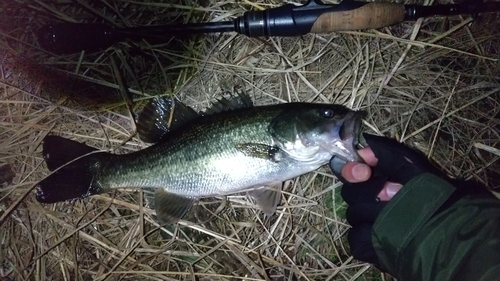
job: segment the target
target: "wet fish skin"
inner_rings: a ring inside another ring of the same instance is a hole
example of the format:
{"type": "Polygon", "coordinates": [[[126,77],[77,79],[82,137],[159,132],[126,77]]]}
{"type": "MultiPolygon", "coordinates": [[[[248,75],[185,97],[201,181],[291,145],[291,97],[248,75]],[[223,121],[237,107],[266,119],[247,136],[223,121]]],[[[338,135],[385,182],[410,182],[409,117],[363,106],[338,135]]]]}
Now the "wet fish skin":
{"type": "MultiPolygon", "coordinates": [[[[359,125],[362,115],[339,105],[302,103],[290,103],[276,105],[246,108],[200,117],[169,133],[157,144],[133,153],[122,155],[115,155],[103,152],[94,153],[76,160],[58,170],[37,184],[37,198],[39,202],[50,203],[102,193],[118,188],[143,188],[155,190],[155,198],[174,198],[175,202],[182,202],[188,205],[202,197],[234,193],[242,190],[264,186],[275,186],[284,181],[315,170],[329,161],[334,153],[351,162],[359,159],[354,147],[359,131],[359,125]]],[[[180,205],[178,214],[166,220],[174,221],[180,218],[186,210],[180,205]]],[[[47,153],[58,153],[65,149],[60,147],[57,152],[47,153]]],[[[53,138],[48,140],[53,143],[58,140],[53,138]]],[[[57,155],[51,155],[52,159],[58,159],[57,155]]],[[[166,213],[173,211],[167,208],[166,213]]]]}

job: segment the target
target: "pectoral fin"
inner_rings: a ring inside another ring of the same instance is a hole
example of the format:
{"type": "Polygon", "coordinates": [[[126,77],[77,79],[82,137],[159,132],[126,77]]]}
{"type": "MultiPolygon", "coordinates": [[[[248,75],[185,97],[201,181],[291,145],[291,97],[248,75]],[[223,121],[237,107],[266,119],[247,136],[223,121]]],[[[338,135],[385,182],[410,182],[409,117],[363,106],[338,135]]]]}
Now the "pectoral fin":
{"type": "Polygon", "coordinates": [[[163,224],[170,224],[178,222],[189,210],[192,206],[197,200],[197,198],[179,196],[179,195],[167,192],[162,188],[157,188],[155,192],[154,199],[154,205],[159,222],[163,224]]]}
{"type": "Polygon", "coordinates": [[[266,215],[270,216],[274,214],[278,205],[281,200],[281,195],[282,183],[280,182],[268,187],[262,188],[247,192],[256,200],[257,204],[260,208],[266,215]]]}
{"type": "Polygon", "coordinates": [[[237,143],[236,148],[248,156],[258,158],[269,160],[275,162],[279,162],[281,159],[282,151],[276,146],[270,146],[265,144],[251,143],[243,143],[238,145],[237,143]]]}

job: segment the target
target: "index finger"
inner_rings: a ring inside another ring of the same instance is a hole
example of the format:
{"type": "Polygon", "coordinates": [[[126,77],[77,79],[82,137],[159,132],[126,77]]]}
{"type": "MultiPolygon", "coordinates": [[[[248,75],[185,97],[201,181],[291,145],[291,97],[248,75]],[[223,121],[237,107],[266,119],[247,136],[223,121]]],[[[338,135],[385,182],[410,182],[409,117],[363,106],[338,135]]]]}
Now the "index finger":
{"type": "Polygon", "coordinates": [[[367,164],[370,166],[376,166],[378,161],[374,153],[369,146],[364,148],[360,149],[357,151],[359,155],[365,162],[367,164]]]}

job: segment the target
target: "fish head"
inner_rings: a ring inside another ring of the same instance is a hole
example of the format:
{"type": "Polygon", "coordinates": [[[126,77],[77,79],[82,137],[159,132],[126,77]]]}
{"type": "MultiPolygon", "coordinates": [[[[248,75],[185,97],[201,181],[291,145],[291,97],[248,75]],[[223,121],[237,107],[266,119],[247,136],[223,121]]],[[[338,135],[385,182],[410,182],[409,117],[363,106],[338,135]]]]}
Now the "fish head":
{"type": "Polygon", "coordinates": [[[335,155],[348,162],[363,162],[359,156],[356,149],[359,139],[361,123],[366,113],[359,111],[353,111],[341,105],[331,104],[301,104],[299,106],[286,110],[274,119],[269,128],[279,147],[296,160],[313,164],[323,164],[327,162],[335,155]]]}

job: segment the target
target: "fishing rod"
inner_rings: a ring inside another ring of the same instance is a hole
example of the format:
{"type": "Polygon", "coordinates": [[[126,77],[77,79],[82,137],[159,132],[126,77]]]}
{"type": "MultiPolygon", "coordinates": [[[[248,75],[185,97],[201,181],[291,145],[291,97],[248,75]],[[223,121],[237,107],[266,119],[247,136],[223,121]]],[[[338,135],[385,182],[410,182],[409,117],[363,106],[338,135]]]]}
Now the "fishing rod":
{"type": "Polygon", "coordinates": [[[337,5],[325,4],[318,0],[309,0],[306,4],[298,6],[290,4],[261,11],[249,11],[231,21],[164,25],[118,28],[103,24],[58,23],[43,26],[38,33],[38,41],[42,48],[56,54],[66,54],[75,53],[83,50],[94,51],[107,48],[116,43],[127,40],[139,41],[146,38],[169,38],[173,36],[184,36],[190,34],[225,32],[235,32],[251,37],[292,36],[298,36],[310,33],[325,33],[339,31],[374,29],[393,25],[405,21],[412,21],[424,17],[487,13],[500,11],[500,2],[465,1],[465,3],[427,6],[402,4],[383,2],[363,2],[346,0],[337,5]]]}

